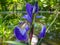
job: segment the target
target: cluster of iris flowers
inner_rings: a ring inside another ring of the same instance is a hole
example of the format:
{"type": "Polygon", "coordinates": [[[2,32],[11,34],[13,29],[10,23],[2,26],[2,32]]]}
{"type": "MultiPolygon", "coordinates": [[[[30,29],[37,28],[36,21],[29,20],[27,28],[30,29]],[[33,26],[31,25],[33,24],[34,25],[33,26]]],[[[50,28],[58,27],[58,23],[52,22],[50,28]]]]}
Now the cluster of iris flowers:
{"type": "MultiPolygon", "coordinates": [[[[35,18],[41,18],[41,16],[38,16],[38,15],[34,15],[38,13],[39,10],[39,8],[38,8],[38,2],[35,3],[33,7],[31,4],[28,3],[26,4],[26,12],[28,13],[22,17],[23,18],[26,20],[26,22],[20,22],[19,25],[15,27],[14,32],[16,38],[21,41],[27,41],[29,38],[28,38],[28,33],[27,33],[30,30],[30,40],[31,40],[34,31],[34,20],[35,18]],[[34,18],[34,17],[36,17],[34,18]],[[28,24],[28,23],[30,23],[28,24]],[[29,25],[29,24],[31,24],[29,25]]],[[[40,32],[38,35],[39,38],[44,38],[45,37],[45,33],[46,33],[46,26],[45,25],[42,25],[42,28],[40,32]]]]}

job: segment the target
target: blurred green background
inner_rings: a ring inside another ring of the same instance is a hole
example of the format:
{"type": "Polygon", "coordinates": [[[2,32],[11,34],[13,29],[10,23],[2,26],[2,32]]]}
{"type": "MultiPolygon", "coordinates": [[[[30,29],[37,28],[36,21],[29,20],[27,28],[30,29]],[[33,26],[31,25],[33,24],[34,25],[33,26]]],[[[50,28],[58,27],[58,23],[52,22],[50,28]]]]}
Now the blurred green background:
{"type": "MultiPolygon", "coordinates": [[[[24,19],[22,19],[22,17],[23,15],[26,14],[26,7],[25,6],[26,6],[26,3],[30,3],[31,4],[34,5],[35,2],[35,0],[0,0],[0,43],[3,43],[3,41],[7,41],[8,40],[12,41],[13,40],[14,41],[15,39],[13,32],[15,26],[18,25],[18,24],[20,21],[23,21],[24,19]]],[[[49,27],[50,25],[52,26],[48,30],[44,39],[48,43],[53,45],[60,45],[60,13],[58,13],[60,11],[60,0],[38,0],[39,11],[42,11],[42,12],[38,13],[38,15],[41,15],[44,16],[44,18],[39,19],[39,21],[41,21],[41,22],[46,24],[47,28],[49,27]],[[56,20],[54,21],[54,23],[51,25],[51,22],[54,20],[54,18],[56,18],[56,20]],[[56,15],[58,15],[57,18],[56,18],[56,15]],[[50,11],[49,13],[48,11],[50,11]],[[52,14],[51,12],[53,12],[52,14]],[[44,12],[43,11],[44,11],[44,12]],[[47,11],[47,12],[46,12],[47,11]]],[[[35,30],[35,34],[37,34],[40,31],[40,28],[39,27],[40,27],[39,23],[37,23],[37,26],[35,27],[37,29],[35,30]],[[38,31],[36,32],[36,31],[38,31]]],[[[2,44],[1,44],[2,45],[2,44]]],[[[6,45],[7,45],[7,44],[6,45]]]]}

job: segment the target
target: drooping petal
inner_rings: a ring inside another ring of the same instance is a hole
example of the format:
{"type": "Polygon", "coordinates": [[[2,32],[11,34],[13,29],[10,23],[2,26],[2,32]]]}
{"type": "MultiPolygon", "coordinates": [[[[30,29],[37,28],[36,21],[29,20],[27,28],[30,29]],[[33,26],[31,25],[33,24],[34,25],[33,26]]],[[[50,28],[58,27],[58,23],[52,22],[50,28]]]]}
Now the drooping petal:
{"type": "MultiPolygon", "coordinates": [[[[17,25],[14,30],[15,37],[19,40],[26,40],[27,36],[26,32],[24,35],[21,34],[20,29],[17,25]]],[[[23,32],[22,31],[22,33],[23,33],[23,32]]]]}
{"type": "Polygon", "coordinates": [[[26,30],[27,32],[30,28],[27,24],[25,28],[26,30]]]}
{"type": "Polygon", "coordinates": [[[32,23],[32,20],[30,16],[29,15],[25,15],[22,17],[28,21],[28,22],[32,23]]]}
{"type": "Polygon", "coordinates": [[[27,32],[26,31],[25,29],[21,30],[23,29],[19,30],[22,35],[23,35],[27,32]]]}
{"type": "Polygon", "coordinates": [[[46,33],[46,27],[47,26],[43,25],[41,31],[39,35],[39,38],[44,38],[46,33]]]}
{"type": "Polygon", "coordinates": [[[39,10],[38,6],[38,2],[36,2],[33,8],[33,13],[38,13],[38,8],[39,10]]]}
{"type": "Polygon", "coordinates": [[[29,16],[32,17],[33,6],[28,3],[26,5],[26,10],[29,16]]]}

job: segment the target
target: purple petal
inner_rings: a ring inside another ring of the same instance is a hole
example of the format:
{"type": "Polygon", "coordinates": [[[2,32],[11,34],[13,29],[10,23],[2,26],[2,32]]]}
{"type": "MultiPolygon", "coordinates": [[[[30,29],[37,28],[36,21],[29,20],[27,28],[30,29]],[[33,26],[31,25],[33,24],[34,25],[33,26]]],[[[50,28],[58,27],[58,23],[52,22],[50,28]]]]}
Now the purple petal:
{"type": "Polygon", "coordinates": [[[17,27],[19,26],[15,27],[14,31],[15,37],[19,40],[26,40],[27,39],[27,35],[26,32],[23,36],[21,33],[19,28],[17,27]]]}
{"type": "Polygon", "coordinates": [[[42,29],[39,35],[39,38],[44,38],[46,33],[46,26],[44,25],[43,24],[42,29]]]}
{"type": "Polygon", "coordinates": [[[26,30],[27,32],[30,28],[27,24],[25,28],[26,30]]]}
{"type": "Polygon", "coordinates": [[[26,33],[26,29],[22,29],[24,30],[19,30],[22,35],[24,35],[26,33]]]}
{"type": "Polygon", "coordinates": [[[39,10],[38,6],[38,2],[36,2],[33,8],[33,13],[38,13],[38,8],[39,10]]]}
{"type": "Polygon", "coordinates": [[[26,10],[29,16],[32,17],[33,6],[28,3],[26,5],[26,10]]]}
{"type": "Polygon", "coordinates": [[[28,21],[28,22],[32,23],[32,20],[30,16],[29,15],[25,15],[22,17],[28,21]]]}

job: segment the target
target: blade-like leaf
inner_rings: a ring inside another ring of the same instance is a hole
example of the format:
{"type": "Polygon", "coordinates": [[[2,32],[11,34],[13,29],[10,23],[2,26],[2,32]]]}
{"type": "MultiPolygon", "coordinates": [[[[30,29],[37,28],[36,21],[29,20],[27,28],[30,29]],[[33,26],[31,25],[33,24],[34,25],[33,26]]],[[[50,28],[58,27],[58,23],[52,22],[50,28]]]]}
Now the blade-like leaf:
{"type": "Polygon", "coordinates": [[[12,41],[4,41],[4,43],[6,43],[18,45],[27,45],[25,44],[20,42],[12,41]]]}

